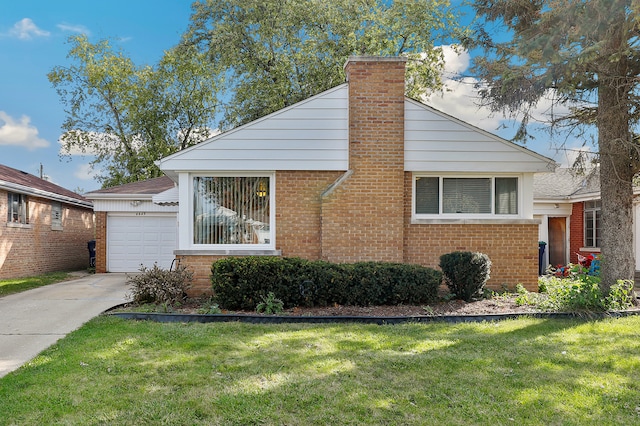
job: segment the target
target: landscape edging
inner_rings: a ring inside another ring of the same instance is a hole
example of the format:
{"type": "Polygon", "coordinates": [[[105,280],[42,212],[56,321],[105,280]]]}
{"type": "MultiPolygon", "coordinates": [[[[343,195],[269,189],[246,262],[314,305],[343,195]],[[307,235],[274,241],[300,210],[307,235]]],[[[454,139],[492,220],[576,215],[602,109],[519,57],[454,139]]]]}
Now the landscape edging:
{"type": "Polygon", "coordinates": [[[384,325],[389,324],[398,324],[410,322],[415,323],[432,323],[437,322],[454,323],[487,322],[523,318],[576,319],[584,319],[595,320],[607,318],[617,318],[640,315],[640,311],[615,311],[613,312],[585,312],[567,313],[549,312],[467,315],[413,316],[382,317],[368,316],[296,316],[274,315],[228,314],[188,314],[166,313],[116,312],[108,312],[108,315],[126,319],[154,321],[163,323],[190,322],[204,323],[225,322],[238,322],[258,324],[303,323],[319,324],[324,323],[356,323],[384,325]]]}

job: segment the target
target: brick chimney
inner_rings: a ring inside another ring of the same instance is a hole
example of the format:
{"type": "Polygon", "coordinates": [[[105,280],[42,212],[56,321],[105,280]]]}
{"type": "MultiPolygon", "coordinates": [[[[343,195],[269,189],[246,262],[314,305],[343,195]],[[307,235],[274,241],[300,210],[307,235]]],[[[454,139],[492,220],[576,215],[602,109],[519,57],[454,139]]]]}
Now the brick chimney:
{"type": "Polygon", "coordinates": [[[350,57],[345,66],[345,70],[349,87],[349,165],[351,174],[323,199],[322,210],[322,251],[324,259],[336,262],[349,262],[373,260],[403,262],[404,158],[404,116],[405,58],[397,57],[350,57]]]}

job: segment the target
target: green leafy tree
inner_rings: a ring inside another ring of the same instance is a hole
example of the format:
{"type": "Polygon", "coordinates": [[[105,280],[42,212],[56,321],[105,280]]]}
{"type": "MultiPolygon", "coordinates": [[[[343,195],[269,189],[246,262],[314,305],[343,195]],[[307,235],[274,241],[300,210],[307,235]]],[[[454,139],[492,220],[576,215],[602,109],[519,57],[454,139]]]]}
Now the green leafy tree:
{"type": "Polygon", "coordinates": [[[361,55],[408,56],[407,91],[410,96],[416,96],[441,86],[442,51],[434,46],[435,41],[457,35],[458,29],[448,1],[387,0],[288,0],[274,1],[252,0],[205,0],[195,3],[191,26],[184,37],[184,44],[195,46],[207,54],[210,60],[227,70],[230,101],[226,109],[224,127],[233,127],[250,121],[314,95],[344,82],[343,66],[349,55],[361,55]]]}
{"type": "Polygon", "coordinates": [[[479,17],[483,19],[477,30],[477,42],[485,51],[485,55],[477,60],[475,71],[482,80],[481,93],[483,99],[496,111],[507,112],[524,120],[518,137],[526,137],[525,129],[533,110],[541,99],[552,97],[554,105],[564,107],[569,113],[552,118],[552,125],[584,129],[586,125],[597,128],[597,150],[600,173],[602,205],[602,288],[605,295],[617,279],[632,279],[634,274],[632,183],[633,176],[640,170],[637,141],[632,137],[638,122],[638,90],[640,67],[640,23],[638,19],[640,4],[637,0],[556,1],[552,0],[520,1],[506,0],[475,0],[474,5],[479,17]],[[487,27],[492,28],[504,38],[496,39],[485,31],[487,27]]]}
{"type": "Polygon", "coordinates": [[[92,44],[84,34],[68,39],[71,46],[68,56],[72,65],[55,67],[47,76],[59,95],[67,116],[62,126],[63,132],[61,139],[64,154],[79,152],[95,156],[90,164],[101,173],[98,178],[105,187],[161,176],[161,172],[153,162],[161,158],[207,138],[213,125],[217,106],[218,74],[214,66],[193,48],[183,45],[167,51],[156,66],[137,66],[121,51],[113,48],[107,39],[92,44]]]}

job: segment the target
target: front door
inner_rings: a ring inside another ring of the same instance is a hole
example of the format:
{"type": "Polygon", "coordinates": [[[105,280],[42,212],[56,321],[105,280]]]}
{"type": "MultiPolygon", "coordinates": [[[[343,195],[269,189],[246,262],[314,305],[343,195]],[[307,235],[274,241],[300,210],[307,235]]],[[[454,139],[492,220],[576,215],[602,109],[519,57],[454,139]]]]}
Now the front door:
{"type": "Polygon", "coordinates": [[[549,243],[547,247],[549,251],[549,264],[553,266],[562,265],[566,264],[567,260],[566,241],[566,217],[549,217],[548,221],[549,243]]]}

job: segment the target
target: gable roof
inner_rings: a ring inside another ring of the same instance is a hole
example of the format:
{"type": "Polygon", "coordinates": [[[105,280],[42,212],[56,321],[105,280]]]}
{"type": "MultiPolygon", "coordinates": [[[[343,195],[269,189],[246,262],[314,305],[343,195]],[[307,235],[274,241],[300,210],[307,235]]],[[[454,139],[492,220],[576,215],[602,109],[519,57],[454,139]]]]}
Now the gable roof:
{"type": "MultiPolygon", "coordinates": [[[[177,172],[235,171],[313,170],[346,171],[349,166],[349,83],[345,83],[283,109],[224,133],[215,136],[201,143],[162,159],[157,162],[161,170],[177,181],[177,172]]],[[[480,129],[417,101],[405,97],[405,171],[453,172],[545,172],[554,170],[556,165],[553,160],[480,129]]]]}
{"type": "Polygon", "coordinates": [[[15,192],[52,200],[90,209],[93,207],[92,203],[86,198],[74,192],[50,182],[23,171],[0,164],[0,188],[11,192],[15,192]]]}
{"type": "Polygon", "coordinates": [[[559,168],[553,173],[541,173],[534,175],[533,189],[534,191],[534,199],[541,200],[568,200],[577,201],[596,198],[599,198],[600,194],[599,169],[588,170],[583,173],[579,173],[569,168],[559,168]]]}
{"type": "Polygon", "coordinates": [[[126,197],[142,198],[139,196],[147,196],[145,198],[152,198],[152,196],[159,194],[172,188],[175,186],[174,182],[167,176],[163,176],[155,178],[142,181],[134,182],[99,190],[88,192],[85,196],[90,199],[128,198],[126,197]]]}

